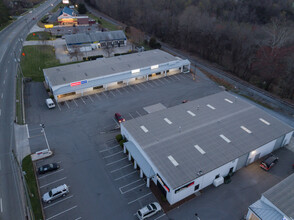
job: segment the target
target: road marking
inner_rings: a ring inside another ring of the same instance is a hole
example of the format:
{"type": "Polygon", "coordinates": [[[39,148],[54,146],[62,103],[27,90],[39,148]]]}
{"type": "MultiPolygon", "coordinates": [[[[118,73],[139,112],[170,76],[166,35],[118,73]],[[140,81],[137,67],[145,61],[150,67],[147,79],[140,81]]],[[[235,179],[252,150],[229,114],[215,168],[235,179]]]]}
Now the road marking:
{"type": "Polygon", "coordinates": [[[6,80],[4,78],[3,84],[5,84],[6,80]]]}
{"type": "Polygon", "coordinates": [[[74,220],[79,220],[83,218],[81,217],[79,217],[74,220]]]}
{"type": "Polygon", "coordinates": [[[159,86],[161,85],[156,82],[157,79],[151,81],[154,83],[158,86],[159,86]]]}
{"type": "Polygon", "coordinates": [[[81,100],[82,100],[85,105],[87,103],[84,101],[82,97],[81,96],[81,100]]]}
{"type": "Polygon", "coordinates": [[[3,99],[3,92],[1,95],[1,99],[3,99]]]}
{"type": "Polygon", "coordinates": [[[136,90],[131,86],[127,87],[129,88],[135,92],[136,90]]]}
{"type": "Polygon", "coordinates": [[[100,96],[99,98],[99,96],[96,92],[95,94],[99,100],[102,100],[100,96]]]}
{"type": "Polygon", "coordinates": [[[142,116],[137,110],[136,113],[140,116],[142,116]]]}
{"type": "Polygon", "coordinates": [[[135,84],[134,86],[135,86],[140,90],[142,91],[142,88],[135,84]]]}
{"type": "Polygon", "coordinates": [[[122,96],[122,94],[119,89],[115,89],[121,94],[122,96]]]}
{"type": "Polygon", "coordinates": [[[173,76],[178,79],[180,82],[181,79],[175,75],[173,76]]]}
{"type": "Polygon", "coordinates": [[[137,179],[139,180],[136,180],[121,187],[118,188],[121,189],[125,187],[133,184],[134,183],[141,181],[141,179],[137,179]]]}
{"type": "Polygon", "coordinates": [[[77,103],[74,98],[73,100],[76,105],[77,107],[78,105],[77,103]]]}
{"type": "Polygon", "coordinates": [[[8,72],[7,68],[6,70],[6,74],[8,72]]]}
{"type": "Polygon", "coordinates": [[[153,193],[151,192],[147,194],[136,199],[132,201],[128,202],[128,206],[129,205],[147,196],[153,193]]]}
{"type": "Polygon", "coordinates": [[[120,125],[116,120],[117,119],[112,118],[114,122],[115,122],[117,126],[121,126],[120,125]]]}
{"type": "Polygon", "coordinates": [[[132,165],[133,164],[129,164],[127,165],[126,165],[117,169],[110,171],[110,173],[113,173],[120,170],[132,165]]]}
{"type": "Polygon", "coordinates": [[[0,108],[0,117],[2,112],[0,108]]]}
{"type": "Polygon", "coordinates": [[[163,79],[167,82],[169,83],[171,81],[169,81],[164,77],[163,79]]]}
{"type": "Polygon", "coordinates": [[[10,63],[10,61],[7,62],[10,63]]]}
{"type": "Polygon", "coordinates": [[[68,108],[70,108],[66,101],[65,100],[65,104],[66,104],[68,108]]]}
{"type": "Polygon", "coordinates": [[[57,105],[60,111],[61,111],[61,109],[58,103],[57,104],[57,105]]]}
{"type": "Polygon", "coordinates": [[[129,192],[142,186],[146,184],[144,183],[142,184],[141,184],[133,188],[123,192],[122,194],[128,193],[129,192]]]}
{"type": "Polygon", "coordinates": [[[160,216],[154,219],[155,220],[157,220],[162,217],[166,215],[165,213],[160,216]]]}
{"type": "Polygon", "coordinates": [[[106,92],[102,92],[102,93],[108,100],[109,97],[104,93],[106,92]]]}
{"type": "Polygon", "coordinates": [[[154,85],[149,81],[145,82],[152,87],[154,87],[154,85]]]}
{"type": "Polygon", "coordinates": [[[103,157],[103,159],[104,159],[114,156],[118,154],[123,153],[123,151],[119,151],[119,152],[103,157]]]}
{"type": "Polygon", "coordinates": [[[30,138],[28,126],[26,123],[26,127],[28,138],[30,138]]]}
{"type": "Polygon", "coordinates": [[[76,206],[78,205],[74,206],[66,210],[55,215],[51,217],[46,219],[47,220],[49,220],[58,216],[73,209],[78,207],[76,206]]]}
{"type": "Polygon", "coordinates": [[[116,161],[106,164],[106,166],[108,166],[114,164],[123,160],[127,159],[127,157],[120,159],[116,161]]]}
{"type": "Polygon", "coordinates": [[[134,119],[134,118],[129,112],[128,114],[132,117],[130,118],[134,119]]]}
{"type": "Polygon", "coordinates": [[[94,103],[94,102],[90,95],[88,96],[93,103],[94,103]]]}
{"type": "Polygon", "coordinates": [[[58,182],[67,178],[68,177],[64,177],[64,178],[59,179],[50,183],[46,184],[42,186],[39,187],[42,188],[43,188],[54,183],[58,182]]]}
{"type": "Polygon", "coordinates": [[[138,172],[136,170],[128,174],[122,176],[118,178],[114,179],[116,181],[121,179],[127,176],[132,175],[132,174],[138,172]]]}
{"type": "Polygon", "coordinates": [[[49,208],[61,202],[73,197],[73,195],[72,195],[70,196],[69,196],[52,204],[44,207],[44,209],[49,208]]]}
{"type": "Polygon", "coordinates": [[[114,96],[117,96],[110,90],[109,92],[114,96]]]}
{"type": "Polygon", "coordinates": [[[1,212],[2,214],[3,210],[2,198],[0,198],[0,204],[1,208],[1,212]]]}
{"type": "Polygon", "coordinates": [[[128,93],[130,92],[124,87],[121,88],[126,91],[128,93]]]}
{"type": "Polygon", "coordinates": [[[108,151],[115,148],[119,147],[121,145],[116,145],[116,146],[109,148],[99,151],[100,153],[108,151]]]}
{"type": "Polygon", "coordinates": [[[38,178],[39,179],[40,179],[50,176],[59,172],[63,171],[65,169],[61,169],[59,170],[54,172],[50,174],[44,175],[38,178]]]}
{"type": "Polygon", "coordinates": [[[156,81],[159,82],[163,85],[165,85],[165,83],[161,81],[163,80],[160,80],[163,78],[160,78],[156,81]]]}

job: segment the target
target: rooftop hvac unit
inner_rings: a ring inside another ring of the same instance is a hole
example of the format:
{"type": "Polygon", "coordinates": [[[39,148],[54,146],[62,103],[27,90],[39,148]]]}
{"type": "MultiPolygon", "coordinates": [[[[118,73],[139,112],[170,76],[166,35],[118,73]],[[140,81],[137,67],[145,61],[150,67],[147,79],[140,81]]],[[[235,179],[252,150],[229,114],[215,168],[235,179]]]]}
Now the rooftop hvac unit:
{"type": "Polygon", "coordinates": [[[217,187],[222,184],[224,183],[224,178],[221,176],[217,178],[213,181],[213,184],[216,188],[217,187]]]}

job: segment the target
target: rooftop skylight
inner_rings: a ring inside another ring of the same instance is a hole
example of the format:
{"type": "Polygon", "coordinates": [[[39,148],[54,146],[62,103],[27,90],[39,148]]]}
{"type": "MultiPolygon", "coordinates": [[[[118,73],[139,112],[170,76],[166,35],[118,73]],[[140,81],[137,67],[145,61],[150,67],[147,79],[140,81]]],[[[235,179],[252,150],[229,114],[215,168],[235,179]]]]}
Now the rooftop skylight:
{"type": "Polygon", "coordinates": [[[188,113],[192,116],[194,116],[192,117],[196,116],[194,113],[189,110],[186,112],[188,113]]]}
{"type": "Polygon", "coordinates": [[[215,107],[211,106],[213,105],[207,104],[207,107],[212,108],[210,109],[215,110],[215,107]]]}
{"type": "Polygon", "coordinates": [[[168,159],[172,162],[174,166],[178,166],[179,165],[177,161],[170,155],[169,157],[168,155],[168,159]]]}
{"type": "Polygon", "coordinates": [[[250,130],[243,126],[240,126],[243,130],[250,134],[252,133],[250,130]]]}
{"type": "Polygon", "coordinates": [[[270,125],[270,123],[262,118],[259,118],[260,121],[267,125],[270,125]]]}
{"type": "Polygon", "coordinates": [[[140,127],[146,134],[148,131],[148,129],[144,126],[140,126],[140,127]]]}
{"type": "Polygon", "coordinates": [[[222,134],[219,136],[228,143],[232,142],[227,138],[227,137],[222,134]]]}
{"type": "Polygon", "coordinates": [[[206,152],[198,145],[194,145],[194,146],[201,154],[205,154],[206,152]]]}
{"type": "Polygon", "coordinates": [[[168,118],[164,118],[164,119],[168,124],[172,124],[172,123],[168,118]]]}

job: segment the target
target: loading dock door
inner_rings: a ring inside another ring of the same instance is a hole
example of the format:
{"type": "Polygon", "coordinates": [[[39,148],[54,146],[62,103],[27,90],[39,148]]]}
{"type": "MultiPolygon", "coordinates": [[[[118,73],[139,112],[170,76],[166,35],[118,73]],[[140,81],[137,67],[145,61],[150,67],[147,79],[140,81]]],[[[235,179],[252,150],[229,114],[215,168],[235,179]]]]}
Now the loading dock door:
{"type": "Polygon", "coordinates": [[[246,155],[241,156],[238,161],[236,168],[236,170],[242,169],[241,168],[246,166],[246,163],[248,158],[248,154],[244,154],[246,155]]]}
{"type": "Polygon", "coordinates": [[[273,151],[274,151],[282,146],[282,143],[285,137],[285,135],[282,136],[276,140],[276,141],[273,151]]]}

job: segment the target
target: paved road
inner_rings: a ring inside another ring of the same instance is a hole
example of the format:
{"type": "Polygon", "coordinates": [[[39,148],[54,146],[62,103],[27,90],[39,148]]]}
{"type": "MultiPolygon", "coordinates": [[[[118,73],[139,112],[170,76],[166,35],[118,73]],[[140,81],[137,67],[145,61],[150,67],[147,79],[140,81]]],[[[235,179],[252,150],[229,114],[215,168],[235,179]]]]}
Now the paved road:
{"type": "Polygon", "coordinates": [[[39,19],[52,8],[51,4],[57,5],[59,0],[52,0],[44,3],[37,8],[33,10],[33,12],[20,17],[16,21],[0,32],[0,114],[0,219],[6,220],[11,219],[17,220],[18,219],[25,219],[25,215],[23,201],[23,193],[20,191],[21,187],[21,183],[19,177],[19,170],[12,154],[15,145],[13,125],[15,110],[15,79],[17,67],[16,62],[20,55],[22,45],[22,41],[26,36],[29,30],[37,21],[39,19]],[[37,20],[31,20],[34,16],[37,20]]]}

